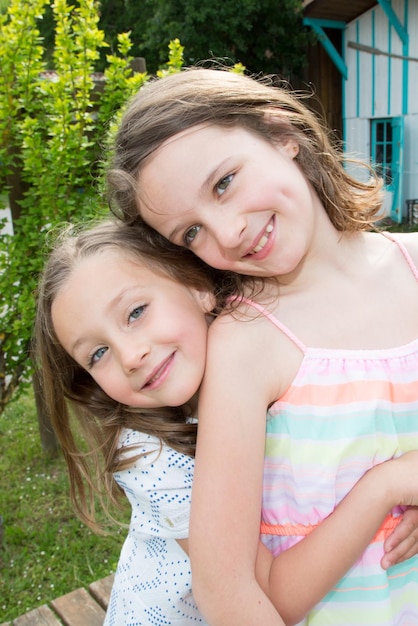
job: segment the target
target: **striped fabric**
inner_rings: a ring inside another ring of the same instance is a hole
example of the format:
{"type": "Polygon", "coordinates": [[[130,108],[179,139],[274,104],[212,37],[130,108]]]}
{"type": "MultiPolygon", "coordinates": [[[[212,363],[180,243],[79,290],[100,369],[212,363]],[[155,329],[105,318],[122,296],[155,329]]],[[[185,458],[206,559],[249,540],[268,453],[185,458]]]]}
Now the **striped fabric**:
{"type": "MultiPolygon", "coordinates": [[[[300,369],[291,387],[268,411],[263,494],[262,530],[272,533],[262,535],[263,542],[276,555],[298,542],[316,525],[329,515],[364,473],[374,465],[418,447],[418,339],[399,348],[380,350],[336,350],[307,348],[281,323],[264,311],[274,324],[297,344],[304,354],[300,369]],[[287,531],[274,533],[271,524],[287,531]]],[[[379,565],[383,552],[383,539],[390,531],[390,517],[388,532],[381,532],[352,569],[299,626],[418,626],[418,556],[385,571],[379,565]]],[[[392,511],[392,527],[402,512],[399,507],[392,511]]],[[[408,253],[400,246],[406,258],[408,253]]]]}

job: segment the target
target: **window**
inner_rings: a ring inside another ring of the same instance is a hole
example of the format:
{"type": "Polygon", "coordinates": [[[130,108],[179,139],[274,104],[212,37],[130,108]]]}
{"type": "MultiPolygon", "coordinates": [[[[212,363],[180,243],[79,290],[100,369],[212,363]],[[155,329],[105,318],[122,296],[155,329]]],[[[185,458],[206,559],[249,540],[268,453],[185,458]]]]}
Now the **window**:
{"type": "Polygon", "coordinates": [[[386,187],[390,189],[393,183],[393,164],[394,150],[393,143],[392,120],[391,118],[388,119],[379,119],[371,120],[371,153],[372,163],[376,170],[384,179],[386,187]]]}
{"type": "Polygon", "coordinates": [[[380,174],[384,180],[385,186],[385,202],[387,207],[390,206],[388,213],[393,221],[401,223],[403,216],[403,149],[404,121],[403,117],[392,117],[394,118],[372,119],[370,123],[371,139],[371,160],[372,164],[380,174]]]}

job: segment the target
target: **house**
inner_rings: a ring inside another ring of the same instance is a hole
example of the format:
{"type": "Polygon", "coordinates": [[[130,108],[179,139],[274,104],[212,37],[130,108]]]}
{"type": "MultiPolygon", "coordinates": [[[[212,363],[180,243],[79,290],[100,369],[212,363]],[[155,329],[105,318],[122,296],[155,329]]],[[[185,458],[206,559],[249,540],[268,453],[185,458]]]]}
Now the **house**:
{"type": "Polygon", "coordinates": [[[304,23],[315,31],[320,43],[311,50],[309,61],[309,79],[314,86],[329,124],[341,133],[346,153],[371,163],[378,168],[385,181],[385,198],[383,214],[398,223],[408,220],[418,224],[418,0],[304,0],[304,23]]]}

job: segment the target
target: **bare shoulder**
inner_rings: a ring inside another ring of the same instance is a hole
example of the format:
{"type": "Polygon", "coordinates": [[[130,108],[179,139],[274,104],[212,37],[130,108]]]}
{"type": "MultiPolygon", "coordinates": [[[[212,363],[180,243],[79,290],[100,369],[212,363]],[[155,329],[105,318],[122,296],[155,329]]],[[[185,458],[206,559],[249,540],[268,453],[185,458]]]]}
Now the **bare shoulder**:
{"type": "Polygon", "coordinates": [[[244,381],[244,388],[243,395],[252,389],[261,388],[265,390],[265,396],[269,403],[282,395],[296,375],[303,358],[301,351],[262,311],[268,312],[263,306],[261,311],[242,302],[237,309],[225,313],[215,320],[210,328],[207,355],[207,372],[216,372],[217,379],[237,377],[240,382],[244,381]]]}
{"type": "Polygon", "coordinates": [[[270,329],[270,324],[267,324],[265,316],[252,306],[243,302],[232,308],[226,310],[218,316],[211,325],[209,332],[210,342],[214,343],[217,341],[231,341],[235,342],[245,338],[249,339],[253,335],[261,338],[260,332],[262,328],[267,333],[270,329]]]}
{"type": "Polygon", "coordinates": [[[411,232],[407,233],[396,233],[396,239],[402,243],[410,255],[414,263],[418,268],[418,232],[411,232]]]}
{"type": "Polygon", "coordinates": [[[224,312],[215,319],[210,328],[209,333],[209,349],[217,349],[218,347],[224,351],[234,349],[235,355],[248,356],[256,352],[263,341],[263,337],[269,334],[270,329],[270,325],[266,323],[266,318],[256,310],[245,304],[241,304],[235,308],[224,312]]]}

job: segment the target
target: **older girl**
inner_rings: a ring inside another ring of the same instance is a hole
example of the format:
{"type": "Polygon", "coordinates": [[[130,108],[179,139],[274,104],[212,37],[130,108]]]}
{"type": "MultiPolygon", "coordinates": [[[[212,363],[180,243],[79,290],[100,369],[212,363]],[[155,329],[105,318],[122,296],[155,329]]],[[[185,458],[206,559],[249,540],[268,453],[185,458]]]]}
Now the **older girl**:
{"type": "MultiPolygon", "coordinates": [[[[234,315],[223,317],[211,328],[206,375],[199,402],[199,428],[190,538],[195,594],[204,616],[212,624],[270,624],[269,605],[254,578],[260,506],[262,502],[264,541],[274,555],[288,555],[290,546],[301,548],[312,530],[323,524],[353,486],[370,468],[418,447],[418,233],[391,236],[372,231],[381,207],[381,181],[367,176],[363,182],[352,177],[344,167],[343,157],[315,116],[293,94],[264,82],[218,70],[188,70],[144,87],[128,107],[118,132],[109,182],[114,197],[126,220],[143,219],[173,243],[188,248],[213,267],[273,279],[257,297],[240,296],[234,315]],[[264,416],[267,409],[267,441],[264,447],[264,416]]],[[[398,559],[388,557],[390,531],[402,518],[397,499],[379,534],[356,564],[301,623],[322,626],[418,624],[418,557],[383,570],[398,559]]],[[[301,591],[275,565],[265,587],[279,579],[282,598],[275,601],[287,623],[295,623],[290,610],[301,591]]],[[[323,552],[317,551],[318,576],[313,577],[301,555],[299,563],[299,585],[322,590],[323,552]]],[[[396,537],[404,544],[411,512],[404,514],[396,537]]],[[[358,535],[364,517],[346,529],[349,535],[358,535]]],[[[406,554],[417,551],[413,533],[406,554]]],[[[346,546],[347,534],[341,533],[341,545],[346,546]]],[[[330,543],[333,553],[345,553],[330,543]]]]}

